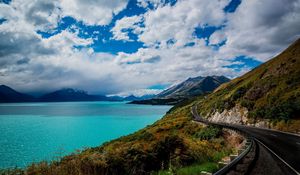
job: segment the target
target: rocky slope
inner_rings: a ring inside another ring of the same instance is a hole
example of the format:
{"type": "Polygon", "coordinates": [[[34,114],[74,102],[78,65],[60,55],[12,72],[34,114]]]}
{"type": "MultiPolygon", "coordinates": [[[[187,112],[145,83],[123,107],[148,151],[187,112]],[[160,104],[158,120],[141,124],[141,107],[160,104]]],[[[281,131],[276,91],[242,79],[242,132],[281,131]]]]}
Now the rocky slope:
{"type": "Polygon", "coordinates": [[[215,121],[235,123],[254,125],[264,127],[270,127],[283,130],[298,132],[300,132],[300,74],[300,39],[299,39],[279,55],[244,75],[233,80],[228,83],[222,85],[211,94],[200,100],[198,109],[201,115],[206,117],[210,120],[215,121]]]}

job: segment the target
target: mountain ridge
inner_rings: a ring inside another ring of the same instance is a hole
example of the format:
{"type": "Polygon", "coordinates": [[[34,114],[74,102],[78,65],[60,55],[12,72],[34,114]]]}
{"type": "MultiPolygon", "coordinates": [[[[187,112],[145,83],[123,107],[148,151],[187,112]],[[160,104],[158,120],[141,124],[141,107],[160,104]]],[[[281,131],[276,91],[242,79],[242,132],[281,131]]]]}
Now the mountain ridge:
{"type": "Polygon", "coordinates": [[[224,76],[209,76],[205,77],[200,76],[196,77],[190,78],[178,84],[163,91],[153,98],[185,98],[194,96],[210,92],[220,85],[221,84],[228,81],[231,80],[224,76]]]}
{"type": "Polygon", "coordinates": [[[145,100],[153,97],[153,95],[146,95],[139,97],[133,95],[125,96],[127,97],[115,96],[97,95],[87,94],[89,93],[83,90],[70,88],[64,88],[47,93],[44,94],[38,97],[36,97],[23,93],[19,92],[8,86],[4,85],[0,85],[0,103],[21,102],[58,102],[79,101],[124,101],[141,100],[145,100]]]}
{"type": "Polygon", "coordinates": [[[227,82],[231,80],[224,76],[209,76],[205,77],[199,76],[197,77],[189,78],[184,81],[165,90],[160,93],[152,98],[153,99],[134,101],[133,101],[129,103],[137,104],[141,104],[162,105],[174,105],[179,103],[185,100],[190,99],[196,96],[206,94],[211,92],[216,88],[222,84],[227,82]]]}
{"type": "Polygon", "coordinates": [[[13,89],[8,86],[4,85],[0,85],[0,102],[30,102],[35,100],[36,99],[32,96],[22,93],[19,92],[13,89]]]}

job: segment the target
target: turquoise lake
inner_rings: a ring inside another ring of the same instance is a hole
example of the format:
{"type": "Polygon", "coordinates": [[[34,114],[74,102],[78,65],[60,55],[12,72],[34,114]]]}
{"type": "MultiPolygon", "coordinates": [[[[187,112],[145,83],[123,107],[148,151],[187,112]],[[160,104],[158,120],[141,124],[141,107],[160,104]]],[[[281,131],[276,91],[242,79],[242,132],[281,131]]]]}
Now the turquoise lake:
{"type": "Polygon", "coordinates": [[[23,167],[33,162],[44,160],[53,160],[67,154],[86,147],[92,147],[97,146],[105,142],[134,132],[160,119],[170,108],[170,106],[159,106],[141,105],[125,104],[125,102],[61,102],[57,103],[12,103],[0,104],[0,168],[17,167],[23,167]]]}

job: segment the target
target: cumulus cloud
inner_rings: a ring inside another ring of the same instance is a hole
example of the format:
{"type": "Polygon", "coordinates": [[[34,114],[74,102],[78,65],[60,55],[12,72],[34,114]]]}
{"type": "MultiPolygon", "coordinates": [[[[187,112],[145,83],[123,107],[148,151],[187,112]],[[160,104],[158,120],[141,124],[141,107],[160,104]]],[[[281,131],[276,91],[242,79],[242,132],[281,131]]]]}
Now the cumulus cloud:
{"type": "Polygon", "coordinates": [[[206,0],[202,1],[196,0],[191,0],[187,1],[181,1],[177,2],[174,6],[168,5],[162,7],[158,7],[157,9],[148,11],[145,15],[145,28],[142,34],[139,36],[139,40],[147,44],[147,45],[151,45],[157,42],[166,43],[169,39],[174,39],[175,45],[182,46],[194,39],[193,38],[193,33],[196,27],[207,25],[218,26],[224,22],[225,18],[225,14],[223,9],[228,3],[228,1],[206,0]]]}
{"type": "Polygon", "coordinates": [[[276,0],[278,1],[268,0],[261,1],[259,0],[252,0],[250,1],[242,1],[236,12],[228,16],[228,24],[224,31],[227,39],[226,45],[221,48],[221,53],[229,56],[240,55],[247,55],[262,61],[265,61],[281,51],[295,40],[300,37],[300,0],[276,0]]]}
{"type": "Polygon", "coordinates": [[[226,40],[226,36],[224,32],[225,31],[219,30],[215,32],[209,37],[209,44],[214,45],[215,45],[219,44],[225,41],[226,40]]]}
{"type": "Polygon", "coordinates": [[[80,37],[79,29],[70,27],[48,38],[44,38],[37,34],[37,30],[50,31],[57,26],[61,18],[65,16],[71,16],[85,24],[105,25],[110,23],[114,15],[125,9],[128,1],[104,1],[100,0],[78,1],[34,1],[26,2],[19,0],[15,0],[8,4],[0,3],[0,18],[7,20],[0,24],[0,83],[9,85],[19,90],[30,92],[37,92],[48,91],[66,87],[72,87],[86,90],[92,93],[109,94],[119,94],[123,92],[137,94],[153,93],[159,91],[147,88],[157,84],[171,84],[184,80],[188,77],[212,75],[223,75],[231,77],[237,76],[251,69],[246,65],[237,71],[229,67],[233,64],[244,64],[240,62],[233,62],[234,58],[241,55],[264,61],[279,52],[299,36],[300,32],[300,0],[280,0],[276,1],[268,0],[261,1],[255,0],[243,1],[234,13],[225,13],[223,9],[230,1],[206,0],[191,0],[179,1],[172,5],[163,0],[138,1],[140,6],[146,9],[145,13],[122,17],[109,30],[112,34],[111,40],[121,40],[125,42],[141,41],[144,45],[135,52],[127,54],[126,49],[116,54],[97,52],[90,47],[95,41],[93,37],[85,38],[80,37]],[[195,34],[195,28],[205,26],[225,26],[211,34],[208,41],[198,38],[195,34]],[[215,45],[225,41],[224,45],[216,49],[215,45]],[[136,35],[133,40],[132,35],[136,35]]]}
{"type": "Polygon", "coordinates": [[[143,15],[143,17],[139,16],[127,17],[117,21],[116,25],[113,29],[114,38],[119,39],[123,39],[128,40],[129,38],[127,34],[124,30],[133,29],[133,33],[137,34],[141,33],[138,37],[140,41],[144,43],[148,46],[152,46],[158,43],[162,46],[167,45],[168,40],[173,40],[177,46],[182,46],[194,39],[193,33],[196,27],[207,25],[218,26],[224,23],[225,17],[224,7],[228,4],[229,0],[223,1],[213,0],[206,0],[198,1],[200,0],[179,1],[173,7],[171,4],[167,4],[163,1],[141,1],[139,2],[141,6],[145,7],[151,4],[155,7],[153,10],[150,10],[143,15]],[[141,27],[140,23],[142,19],[144,27],[141,27]]]}
{"type": "Polygon", "coordinates": [[[136,89],[138,90],[133,90],[125,92],[123,92],[116,94],[111,94],[108,96],[117,96],[126,97],[132,95],[136,96],[137,97],[141,97],[145,95],[155,95],[161,92],[163,90],[155,89],[136,89]]]}
{"type": "Polygon", "coordinates": [[[115,15],[125,8],[128,2],[127,0],[62,0],[60,5],[63,11],[63,15],[67,16],[71,16],[77,19],[82,21],[87,24],[92,25],[96,24],[99,25],[105,25],[109,24],[112,19],[113,15],[115,15]]]}
{"type": "Polygon", "coordinates": [[[129,30],[134,34],[138,35],[142,32],[141,23],[143,19],[142,16],[140,16],[134,15],[136,16],[126,17],[121,18],[123,19],[117,20],[115,25],[111,30],[113,34],[113,39],[118,40],[132,41],[129,36],[129,34],[128,36],[129,30]]]}

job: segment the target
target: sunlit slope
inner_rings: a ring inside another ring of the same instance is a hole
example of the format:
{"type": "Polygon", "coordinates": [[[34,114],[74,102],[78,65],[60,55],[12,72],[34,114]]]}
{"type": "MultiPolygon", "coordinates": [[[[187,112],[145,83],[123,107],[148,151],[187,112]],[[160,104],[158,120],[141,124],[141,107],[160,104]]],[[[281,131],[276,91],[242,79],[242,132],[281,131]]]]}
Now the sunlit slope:
{"type": "Polygon", "coordinates": [[[209,117],[216,112],[220,113],[226,109],[229,110],[233,108],[237,105],[247,108],[248,112],[247,117],[253,121],[263,119],[272,119],[268,121],[274,121],[294,119],[300,119],[300,39],[299,39],[287,48],[287,49],[277,56],[242,76],[222,85],[204,99],[199,102],[199,112],[204,116],[209,117]]]}

